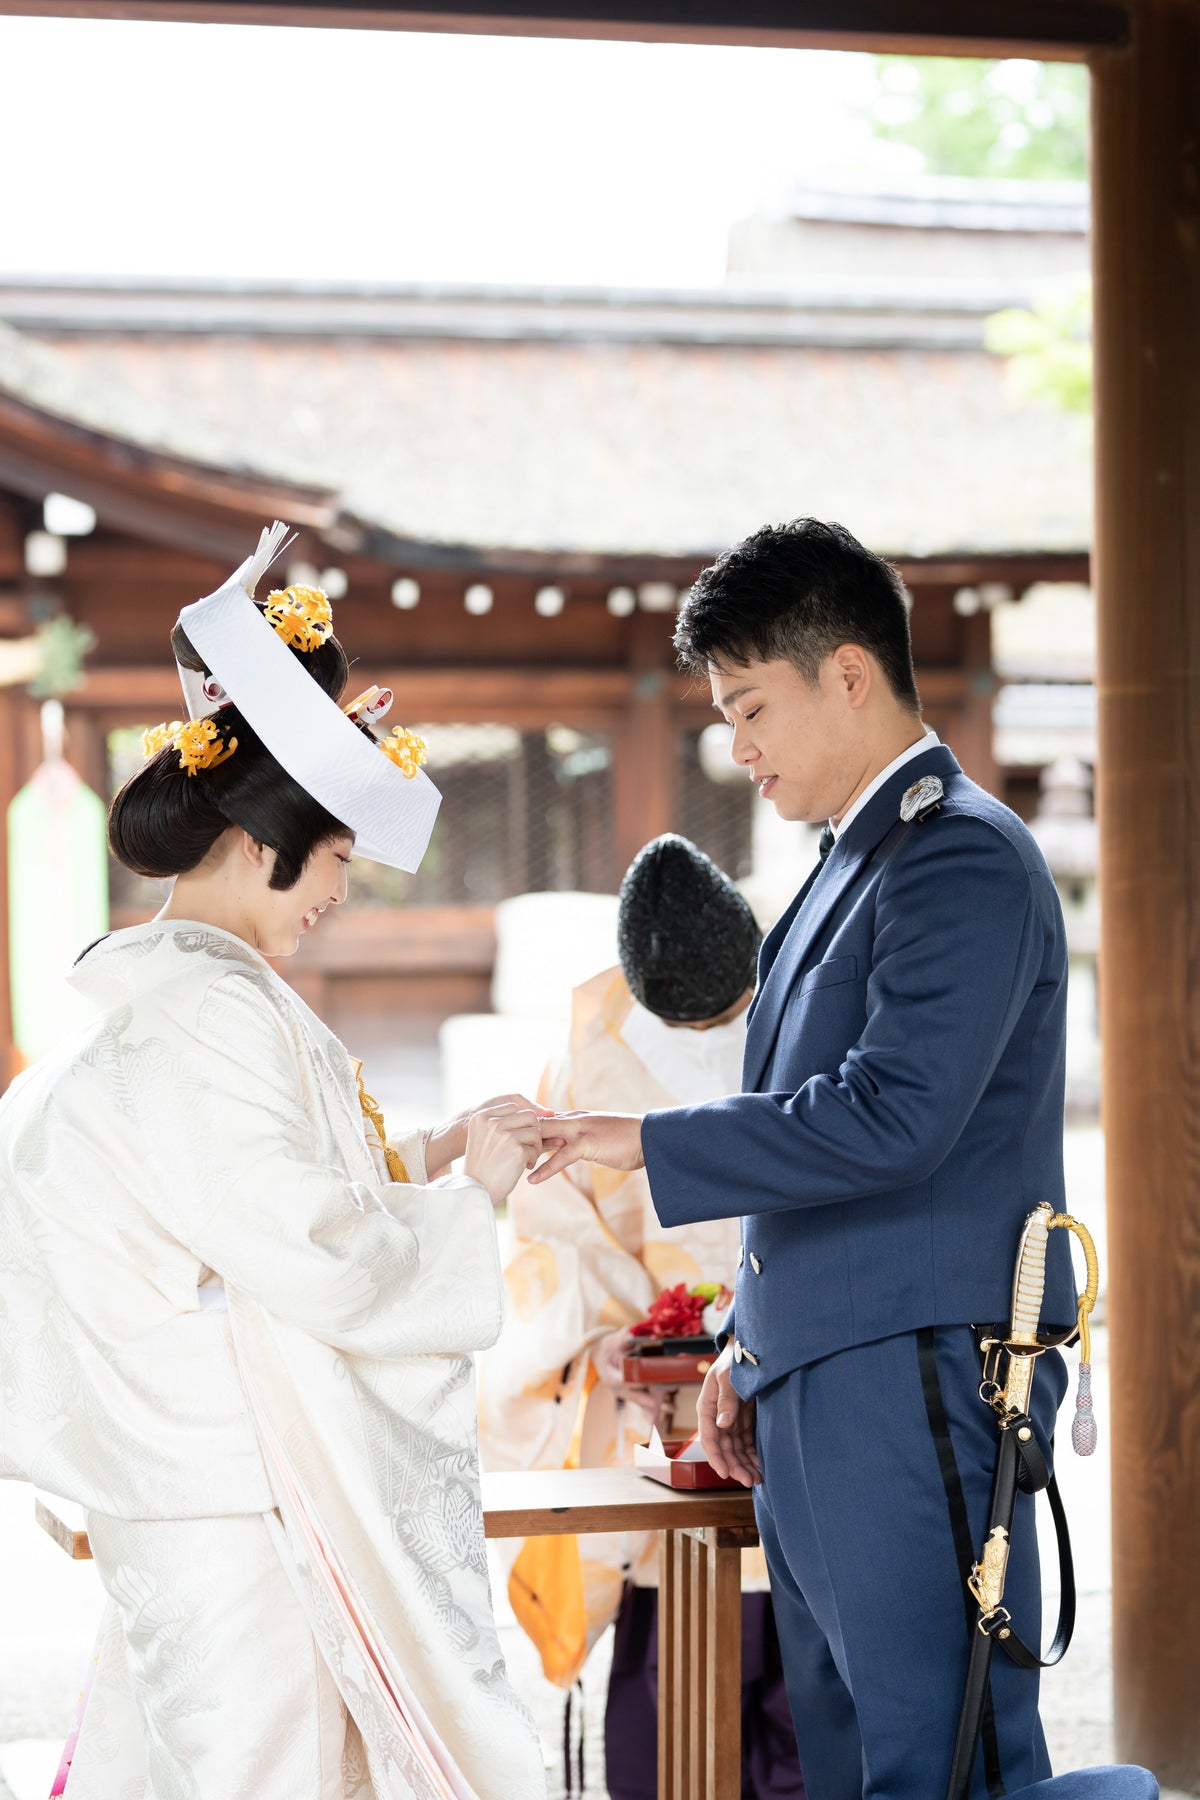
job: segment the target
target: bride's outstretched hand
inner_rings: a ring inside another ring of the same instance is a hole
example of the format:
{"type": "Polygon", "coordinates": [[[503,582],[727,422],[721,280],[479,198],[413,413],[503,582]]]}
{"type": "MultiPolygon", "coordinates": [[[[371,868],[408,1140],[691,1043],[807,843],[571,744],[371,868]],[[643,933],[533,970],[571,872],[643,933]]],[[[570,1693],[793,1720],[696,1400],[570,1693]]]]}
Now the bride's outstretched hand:
{"type": "Polygon", "coordinates": [[[486,1188],[494,1204],[500,1204],[506,1199],[524,1170],[532,1168],[541,1150],[541,1127],[537,1109],[502,1101],[487,1109],[476,1109],[469,1117],[463,1171],[486,1188]]]}
{"type": "Polygon", "coordinates": [[[473,1114],[513,1108],[540,1116],[553,1116],[552,1111],[519,1093],[509,1093],[491,1097],[443,1122],[428,1133],[425,1144],[427,1178],[431,1181],[448,1171],[451,1164],[465,1154],[468,1129],[473,1114]]]}
{"type": "Polygon", "coordinates": [[[543,1149],[550,1153],[528,1178],[535,1185],[580,1160],[598,1163],[610,1169],[632,1171],[644,1166],[641,1138],[641,1117],[635,1115],[577,1112],[569,1112],[543,1116],[541,1123],[543,1149]]]}

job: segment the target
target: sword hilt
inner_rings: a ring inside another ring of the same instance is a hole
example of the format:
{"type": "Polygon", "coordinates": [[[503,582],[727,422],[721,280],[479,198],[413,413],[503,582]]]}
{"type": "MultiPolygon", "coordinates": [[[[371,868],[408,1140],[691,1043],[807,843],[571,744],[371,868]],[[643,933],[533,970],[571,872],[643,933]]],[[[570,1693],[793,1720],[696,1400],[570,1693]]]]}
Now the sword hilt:
{"type": "Polygon", "coordinates": [[[1066,1213],[1055,1213],[1048,1203],[1042,1203],[1028,1217],[1020,1239],[1014,1280],[1007,1374],[1003,1394],[1003,1407],[1008,1414],[1027,1412],[1034,1364],[1043,1347],[1039,1341],[1040,1316],[1044,1294],[1046,1250],[1051,1229],[1065,1227],[1080,1239],[1087,1265],[1087,1281],[1077,1303],[1077,1326],[1081,1348],[1080,1389],[1072,1438],[1078,1454],[1087,1455],[1096,1447],[1096,1428],[1091,1409],[1090,1374],[1090,1315],[1097,1299],[1099,1276],[1095,1247],[1085,1227],[1066,1213]]]}
{"type": "Polygon", "coordinates": [[[1050,1205],[1043,1202],[1028,1216],[1020,1241],[1014,1279],[1010,1344],[1033,1349],[1039,1348],[1038,1336],[1045,1281],[1045,1265],[1048,1236],[1053,1214],[1050,1205]]]}

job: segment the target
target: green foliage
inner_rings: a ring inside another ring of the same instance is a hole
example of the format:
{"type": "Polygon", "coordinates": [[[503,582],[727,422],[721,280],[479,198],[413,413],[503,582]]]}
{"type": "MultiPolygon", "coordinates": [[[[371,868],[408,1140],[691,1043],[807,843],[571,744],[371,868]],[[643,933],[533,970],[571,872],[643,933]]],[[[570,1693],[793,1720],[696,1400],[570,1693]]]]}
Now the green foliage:
{"type": "Polygon", "coordinates": [[[921,157],[921,172],[932,175],[1041,179],[1045,178],[1084,179],[1087,174],[1087,71],[1082,65],[1035,62],[1028,59],[984,60],[876,56],[876,91],[870,114],[877,139],[909,147],[921,157]]]}
{"type": "Polygon", "coordinates": [[[42,621],[37,629],[41,658],[40,673],[30,682],[29,691],[37,699],[55,698],[78,686],[82,680],[84,659],[97,643],[96,635],[89,626],[77,622],[63,612],[42,621]]]}
{"type": "Polygon", "coordinates": [[[991,316],[986,325],[985,342],[988,349],[1008,359],[1014,386],[1022,401],[1045,399],[1066,412],[1090,414],[1092,396],[1091,283],[1083,276],[1078,281],[1047,293],[1030,309],[1007,309],[991,316]]]}

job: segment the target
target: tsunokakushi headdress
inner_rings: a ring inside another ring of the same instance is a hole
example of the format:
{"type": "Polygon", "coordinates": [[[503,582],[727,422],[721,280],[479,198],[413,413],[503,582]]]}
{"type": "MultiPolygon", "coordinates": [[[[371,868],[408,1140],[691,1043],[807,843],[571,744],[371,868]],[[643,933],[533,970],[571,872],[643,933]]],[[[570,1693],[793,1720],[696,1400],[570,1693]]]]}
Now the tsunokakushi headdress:
{"type": "Polygon", "coordinates": [[[217,721],[221,709],[232,703],[284,770],[331,815],[354,833],[357,855],[414,873],[426,850],[440,803],[440,793],[423,772],[425,743],[412,732],[396,727],[387,739],[376,738],[370,728],[385,715],[392,701],[391,691],[373,686],[343,709],[310,676],[292,650],[308,653],[326,642],[332,630],[331,608],[322,590],[298,586],[271,593],[264,609],[253,603],[254,588],[282,547],[288,527],[277,521],[262,532],[257,549],[215,593],[181,609],[179,625],[205,665],[205,674],[178,665],[189,718],[148,731],[143,742],[148,756],[172,744],[189,775],[218,765],[236,753],[237,738],[223,734],[217,721]]]}

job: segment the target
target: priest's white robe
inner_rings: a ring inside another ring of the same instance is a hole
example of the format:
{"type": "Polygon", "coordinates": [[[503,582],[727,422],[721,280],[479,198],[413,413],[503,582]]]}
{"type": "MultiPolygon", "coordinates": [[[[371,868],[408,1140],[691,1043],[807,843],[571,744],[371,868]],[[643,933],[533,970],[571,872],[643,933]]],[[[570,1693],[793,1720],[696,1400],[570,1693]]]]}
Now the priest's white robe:
{"type": "MultiPolygon", "coordinates": [[[[665,1229],[657,1219],[645,1170],[623,1173],[580,1162],[536,1187],[522,1176],[508,1204],[514,1242],[505,1273],[509,1303],[503,1336],[481,1361],[481,1449],[485,1465],[496,1470],[629,1466],[634,1444],[649,1437],[650,1418],[635,1401],[619,1407],[613,1389],[596,1380],[591,1348],[610,1332],[637,1322],[663,1288],[713,1281],[733,1287],[741,1226],[735,1217],[665,1229]]],[[[555,1109],[630,1112],[697,1103],[739,1089],[746,1016],[703,1032],[671,1027],[636,1004],[619,968],[610,968],[575,989],[567,1052],[543,1080],[538,1098],[555,1109]]],[[[654,1534],[631,1533],[504,1542],[498,1546],[515,1611],[538,1647],[548,1679],[568,1687],[577,1677],[588,1651],[616,1613],[625,1583],[658,1586],[658,1546],[654,1534]]],[[[743,1555],[743,1588],[767,1587],[763,1554],[756,1549],[743,1555]]]]}
{"type": "Polygon", "coordinates": [[[493,1343],[501,1327],[502,1290],[493,1207],[483,1187],[461,1175],[427,1183],[420,1133],[395,1142],[411,1181],[396,1184],[360,1107],[354,1064],[341,1044],[252,948],[214,927],[162,920],[105,938],[80,960],[72,981],[97,1004],[98,1018],[16,1081],[0,1103],[0,1475],[25,1479],[88,1507],[111,1604],[101,1661],[67,1791],[71,1800],[446,1800],[542,1800],[546,1785],[533,1721],[509,1683],[492,1616],[482,1533],[472,1352],[493,1343]],[[261,1642],[254,1686],[236,1645],[261,1642]],[[413,1748],[414,1736],[436,1746],[432,1758],[413,1748]]]}

